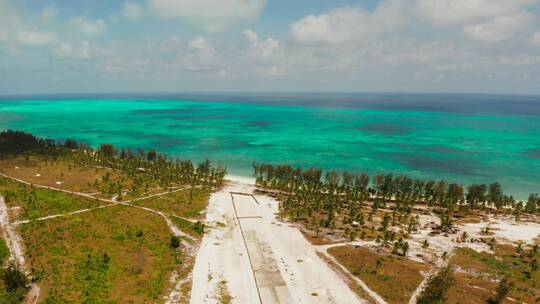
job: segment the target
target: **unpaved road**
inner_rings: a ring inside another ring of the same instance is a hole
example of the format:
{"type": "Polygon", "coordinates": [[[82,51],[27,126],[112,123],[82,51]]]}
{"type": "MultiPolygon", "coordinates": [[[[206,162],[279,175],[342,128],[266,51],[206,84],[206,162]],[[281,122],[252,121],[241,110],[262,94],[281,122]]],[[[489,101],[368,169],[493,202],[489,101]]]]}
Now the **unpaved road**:
{"type": "Polygon", "coordinates": [[[276,218],[278,202],[270,197],[257,195],[256,200],[249,195],[231,194],[231,192],[251,194],[255,188],[251,185],[237,181],[230,183],[227,187],[211,196],[207,213],[207,223],[217,227],[205,235],[198,253],[193,273],[193,283],[190,303],[218,303],[221,296],[230,295],[233,303],[344,303],[351,304],[363,302],[331,268],[318,257],[314,248],[295,227],[280,223],[276,218]]]}
{"type": "MultiPolygon", "coordinates": [[[[9,219],[8,209],[5,203],[4,197],[0,196],[0,223],[3,236],[10,253],[9,261],[16,263],[24,272],[29,273],[25,262],[23,241],[17,231],[15,226],[12,225],[9,219]]],[[[38,301],[40,293],[40,287],[34,283],[30,285],[30,289],[24,302],[26,304],[34,304],[38,301]]]]}

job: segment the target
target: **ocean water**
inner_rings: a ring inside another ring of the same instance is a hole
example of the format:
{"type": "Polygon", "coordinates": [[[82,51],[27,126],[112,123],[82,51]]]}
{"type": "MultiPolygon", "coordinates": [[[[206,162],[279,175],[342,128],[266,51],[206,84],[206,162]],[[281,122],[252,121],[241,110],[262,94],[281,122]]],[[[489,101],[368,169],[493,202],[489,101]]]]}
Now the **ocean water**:
{"type": "Polygon", "coordinates": [[[142,148],[153,147],[171,156],[199,161],[205,158],[226,166],[232,175],[251,176],[251,162],[289,163],[304,167],[311,166],[342,171],[375,173],[390,172],[428,179],[439,179],[466,184],[476,182],[488,183],[499,180],[506,191],[523,200],[530,192],[540,192],[540,96],[447,95],[419,94],[221,94],[204,95],[104,95],[4,97],[0,99],[0,129],[19,129],[41,136],[60,140],[70,138],[82,140],[93,146],[103,143],[112,143],[119,147],[142,148]]]}

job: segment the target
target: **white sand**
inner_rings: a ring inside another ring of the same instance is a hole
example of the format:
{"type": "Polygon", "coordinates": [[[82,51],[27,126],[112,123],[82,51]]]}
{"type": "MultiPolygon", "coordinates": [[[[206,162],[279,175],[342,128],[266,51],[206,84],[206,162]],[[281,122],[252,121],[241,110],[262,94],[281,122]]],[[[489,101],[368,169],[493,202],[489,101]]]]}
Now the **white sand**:
{"type": "Polygon", "coordinates": [[[529,222],[517,222],[511,218],[498,218],[492,219],[489,223],[485,222],[463,225],[471,236],[478,237],[487,237],[481,235],[480,232],[483,228],[489,227],[489,232],[493,234],[496,238],[503,241],[516,242],[533,243],[534,239],[540,236],[540,224],[529,222]]]}
{"type": "MultiPolygon", "coordinates": [[[[12,225],[9,219],[8,209],[5,203],[4,197],[0,196],[0,224],[4,240],[10,252],[9,261],[18,264],[21,269],[27,273],[29,273],[28,268],[25,262],[23,242],[15,226],[12,225]]],[[[29,292],[26,296],[25,303],[34,304],[38,301],[40,294],[40,287],[35,283],[31,283],[29,292]]]]}
{"type": "Polygon", "coordinates": [[[9,217],[8,210],[4,198],[0,196],[0,222],[2,229],[3,237],[10,252],[9,260],[14,262],[18,264],[22,269],[26,271],[25,257],[24,256],[23,241],[16,229],[11,223],[9,217]]]}
{"type": "Polygon", "coordinates": [[[238,183],[250,185],[254,185],[255,183],[255,178],[251,177],[240,176],[234,175],[230,175],[230,174],[225,177],[226,180],[232,181],[236,183],[238,183]]]}
{"type": "Polygon", "coordinates": [[[251,193],[254,189],[250,180],[243,179],[232,183],[221,191],[213,194],[210,199],[207,215],[207,224],[217,227],[205,235],[198,253],[193,273],[193,284],[191,298],[191,303],[219,303],[219,283],[224,281],[228,292],[233,298],[232,303],[262,303],[286,303],[362,303],[357,297],[339,277],[316,254],[314,248],[295,227],[280,223],[276,218],[278,203],[271,197],[256,195],[259,206],[251,196],[233,195],[239,219],[237,220],[230,192],[242,192],[251,193]],[[245,237],[245,243],[242,236],[242,231],[245,237]],[[241,231],[238,220],[241,224],[241,231]]]}

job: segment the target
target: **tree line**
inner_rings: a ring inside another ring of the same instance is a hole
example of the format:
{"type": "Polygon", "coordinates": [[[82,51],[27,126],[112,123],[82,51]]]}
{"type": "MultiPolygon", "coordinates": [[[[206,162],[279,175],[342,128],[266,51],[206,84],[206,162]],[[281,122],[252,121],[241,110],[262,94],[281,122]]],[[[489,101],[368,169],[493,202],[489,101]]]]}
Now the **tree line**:
{"type": "Polygon", "coordinates": [[[337,195],[339,202],[354,202],[373,201],[378,204],[387,201],[394,201],[398,208],[410,208],[415,204],[425,204],[443,207],[451,211],[458,209],[498,209],[511,208],[516,212],[536,213],[540,211],[540,199],[538,194],[532,193],[526,202],[516,201],[513,196],[505,194],[500,183],[496,182],[489,184],[472,184],[465,187],[461,184],[448,182],[443,180],[436,181],[430,180],[414,179],[405,175],[397,175],[390,173],[376,175],[372,177],[365,173],[354,173],[344,172],[340,174],[336,171],[326,171],[316,168],[303,169],[299,167],[294,168],[290,165],[276,165],[261,163],[253,163],[254,175],[257,185],[288,193],[294,193],[304,197],[307,192],[311,195],[337,195]]]}
{"type": "Polygon", "coordinates": [[[86,144],[70,139],[60,142],[48,139],[42,139],[31,134],[20,131],[7,130],[0,132],[0,158],[16,155],[28,157],[32,154],[53,159],[62,158],[70,160],[80,165],[101,166],[125,172],[142,184],[145,175],[157,180],[164,186],[174,184],[183,184],[208,188],[221,186],[226,174],[226,168],[212,166],[210,161],[206,160],[194,165],[191,161],[170,158],[154,149],[146,151],[140,148],[136,150],[118,148],[111,144],[101,144],[96,150],[86,144]]]}

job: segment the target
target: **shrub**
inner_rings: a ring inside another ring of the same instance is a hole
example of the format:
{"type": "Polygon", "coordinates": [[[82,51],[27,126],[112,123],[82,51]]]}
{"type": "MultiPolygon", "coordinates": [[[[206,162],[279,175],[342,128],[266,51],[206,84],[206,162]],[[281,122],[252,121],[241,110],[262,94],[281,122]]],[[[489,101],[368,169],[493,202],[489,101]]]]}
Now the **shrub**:
{"type": "Polygon", "coordinates": [[[420,295],[417,301],[417,304],[441,304],[446,303],[446,294],[448,289],[454,284],[455,280],[452,275],[453,269],[449,266],[443,268],[436,274],[430,277],[424,290],[420,295]]]}
{"type": "Polygon", "coordinates": [[[494,297],[489,298],[487,301],[488,304],[501,304],[513,287],[513,283],[508,281],[507,278],[503,278],[505,279],[502,279],[497,288],[496,292],[496,296],[494,297]]]}
{"type": "Polygon", "coordinates": [[[29,281],[27,277],[17,264],[10,263],[3,273],[3,279],[5,287],[8,292],[13,292],[19,289],[27,289],[28,287],[29,281]]]}
{"type": "Polygon", "coordinates": [[[172,236],[170,242],[170,246],[173,248],[178,248],[180,245],[180,239],[176,236],[172,236]]]}

